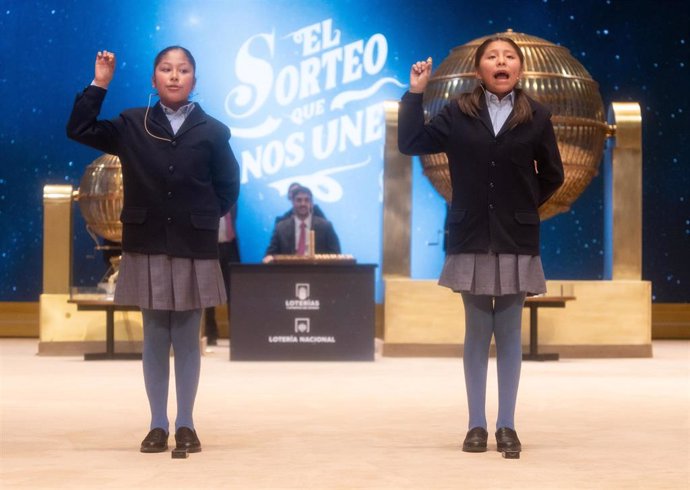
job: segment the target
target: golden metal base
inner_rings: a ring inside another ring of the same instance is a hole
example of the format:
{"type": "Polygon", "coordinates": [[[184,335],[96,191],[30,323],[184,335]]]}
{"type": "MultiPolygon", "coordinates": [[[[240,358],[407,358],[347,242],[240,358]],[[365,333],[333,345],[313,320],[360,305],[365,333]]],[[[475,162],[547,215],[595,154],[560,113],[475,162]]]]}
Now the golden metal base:
{"type": "MultiPolygon", "coordinates": [[[[568,302],[565,308],[539,309],[539,349],[548,352],[559,351],[561,357],[583,357],[583,353],[589,353],[589,357],[632,357],[651,356],[651,282],[645,281],[623,280],[619,281],[547,281],[547,295],[561,296],[561,286],[571,287],[576,300],[568,302]]],[[[464,338],[464,309],[460,295],[437,285],[436,280],[416,280],[388,277],[385,281],[385,341],[384,354],[415,356],[438,355],[459,355],[464,338]]],[[[529,312],[526,308],[523,314],[523,345],[529,345],[529,312]]]]}

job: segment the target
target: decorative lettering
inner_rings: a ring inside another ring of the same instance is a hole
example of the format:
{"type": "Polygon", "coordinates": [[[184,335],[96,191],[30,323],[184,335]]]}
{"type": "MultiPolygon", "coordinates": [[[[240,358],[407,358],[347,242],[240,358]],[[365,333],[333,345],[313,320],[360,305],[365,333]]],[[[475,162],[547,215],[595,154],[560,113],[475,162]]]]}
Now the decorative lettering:
{"type": "Polygon", "coordinates": [[[379,154],[385,126],[384,113],[381,101],[366,101],[375,97],[381,88],[388,84],[405,87],[393,77],[381,77],[388,57],[387,39],[379,32],[368,37],[345,42],[342,32],[334,27],[333,19],[325,19],[281,36],[274,32],[258,33],[248,38],[239,48],[234,63],[234,73],[239,83],[229,91],[225,99],[225,110],[233,123],[232,134],[245,140],[256,139],[257,145],[241,150],[241,181],[273,179],[267,184],[282,193],[283,181],[290,178],[287,171],[307,163],[323,167],[301,172],[300,178],[323,183],[323,191],[331,194],[320,198],[328,202],[337,201],[344,194],[338,181],[319,173],[331,167],[354,169],[359,166],[343,161],[351,150],[375,144],[371,151],[379,154]]]}

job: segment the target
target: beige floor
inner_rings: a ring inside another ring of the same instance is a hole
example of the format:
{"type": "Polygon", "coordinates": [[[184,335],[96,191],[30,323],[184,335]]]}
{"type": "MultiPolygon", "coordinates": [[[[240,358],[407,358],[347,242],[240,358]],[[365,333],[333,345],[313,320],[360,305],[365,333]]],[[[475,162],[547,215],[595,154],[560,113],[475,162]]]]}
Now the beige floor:
{"type": "MultiPolygon", "coordinates": [[[[471,455],[458,450],[465,431],[466,414],[460,359],[415,359],[383,358],[371,363],[229,363],[227,344],[204,357],[195,421],[205,450],[184,460],[172,460],[169,453],[149,455],[138,453],[138,445],[149,425],[140,361],[87,362],[75,357],[36,357],[37,341],[2,339],[0,343],[1,488],[138,489],[142,488],[209,489],[312,489],[617,488],[690,488],[690,342],[654,342],[654,359],[569,360],[547,363],[524,363],[517,424],[524,448],[521,460],[504,460],[496,451],[471,455]]],[[[489,418],[495,418],[495,384],[491,382],[488,396],[489,418]]],[[[493,361],[489,379],[496,380],[493,361]]]]}

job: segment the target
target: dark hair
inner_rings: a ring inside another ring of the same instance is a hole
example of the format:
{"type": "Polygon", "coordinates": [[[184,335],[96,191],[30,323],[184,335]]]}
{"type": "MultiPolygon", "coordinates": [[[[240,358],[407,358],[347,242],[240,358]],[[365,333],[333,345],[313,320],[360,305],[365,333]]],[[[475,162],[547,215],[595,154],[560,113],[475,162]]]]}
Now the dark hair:
{"type": "Polygon", "coordinates": [[[307,187],[300,185],[298,185],[298,186],[294,188],[291,195],[292,195],[291,200],[295,200],[294,199],[297,195],[301,193],[306,194],[311,198],[309,199],[313,199],[312,191],[307,187]]]}
{"type": "MultiPolygon", "coordinates": [[[[508,124],[508,128],[511,129],[519,124],[532,120],[532,109],[526,96],[520,88],[514,88],[515,96],[513,112],[508,124]]],[[[481,99],[484,95],[484,89],[481,82],[471,93],[462,93],[458,99],[458,104],[462,112],[473,117],[479,117],[480,103],[481,99]]],[[[484,40],[477,49],[474,60],[475,69],[478,69],[483,55],[490,44],[497,41],[505,42],[511,45],[516,52],[520,61],[521,67],[524,67],[524,56],[520,48],[515,41],[507,37],[497,36],[493,36],[484,40]]]]}
{"type": "Polygon", "coordinates": [[[192,65],[194,72],[196,72],[196,64],[195,60],[193,56],[189,50],[181,46],[173,45],[174,46],[169,46],[160,51],[155,57],[153,66],[154,72],[163,57],[169,52],[175,50],[180,50],[184,53],[187,58],[189,63],[192,65]]]}
{"type": "Polygon", "coordinates": [[[289,185],[288,190],[287,196],[289,200],[293,200],[292,199],[294,195],[295,191],[302,187],[298,182],[294,182],[289,185]]]}

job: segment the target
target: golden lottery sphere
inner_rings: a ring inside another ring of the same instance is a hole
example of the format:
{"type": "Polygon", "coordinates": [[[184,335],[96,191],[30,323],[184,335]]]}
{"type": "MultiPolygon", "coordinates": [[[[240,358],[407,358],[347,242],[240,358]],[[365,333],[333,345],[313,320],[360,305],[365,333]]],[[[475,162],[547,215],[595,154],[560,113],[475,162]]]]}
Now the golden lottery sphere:
{"type": "Polygon", "coordinates": [[[111,241],[120,243],[122,238],[122,225],[120,221],[120,215],[123,205],[123,185],[120,159],[116,156],[105,153],[87,166],[81,180],[78,192],[78,201],[80,209],[89,229],[97,235],[111,241]]]}
{"type": "MultiPolygon", "coordinates": [[[[434,116],[452,99],[457,98],[462,92],[471,92],[477,85],[474,57],[477,48],[487,37],[506,37],[512,39],[521,49],[525,57],[524,70],[519,86],[532,98],[550,107],[552,111],[552,120],[564,166],[565,183],[539,210],[542,220],[568,210],[598,172],[608,128],[598,84],[566,48],[540,38],[509,30],[480,38],[453,49],[448,56],[435,71],[424,94],[424,107],[427,118],[434,116]]],[[[452,192],[446,153],[422,156],[424,172],[438,192],[450,203],[452,192]]]]}

